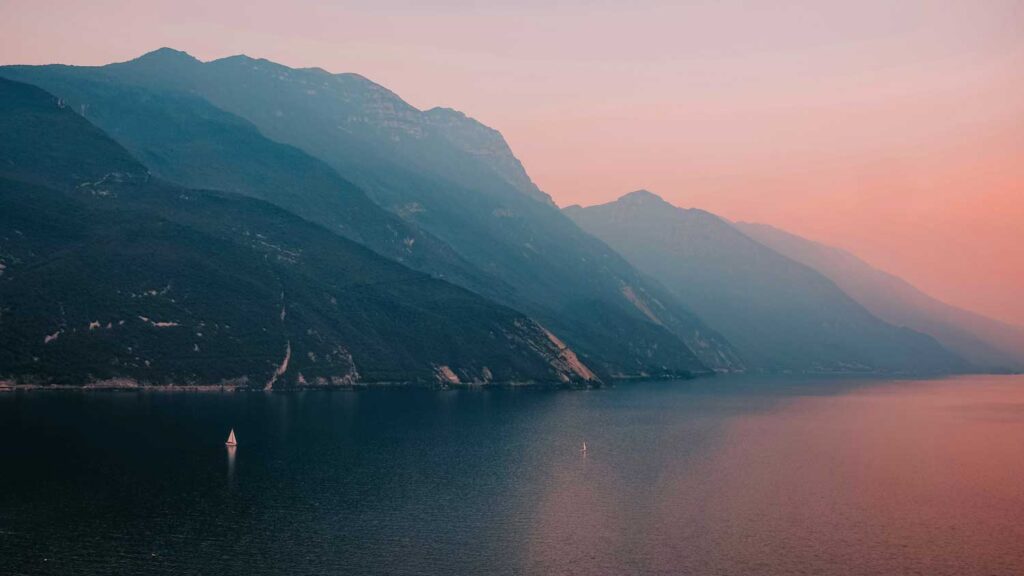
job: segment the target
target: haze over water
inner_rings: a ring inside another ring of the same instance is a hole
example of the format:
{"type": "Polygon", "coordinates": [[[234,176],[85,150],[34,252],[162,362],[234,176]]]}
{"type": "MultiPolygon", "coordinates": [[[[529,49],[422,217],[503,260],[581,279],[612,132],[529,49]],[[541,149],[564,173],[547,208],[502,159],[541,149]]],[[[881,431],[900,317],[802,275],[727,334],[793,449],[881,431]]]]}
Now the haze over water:
{"type": "Polygon", "coordinates": [[[926,381],[707,379],[688,382],[637,383],[589,392],[387,390],[297,394],[15,393],[0,395],[0,557],[11,574],[837,574],[1024,574],[1024,377],[965,377],[926,381]],[[222,444],[232,426],[241,444],[232,454],[222,444]]]}

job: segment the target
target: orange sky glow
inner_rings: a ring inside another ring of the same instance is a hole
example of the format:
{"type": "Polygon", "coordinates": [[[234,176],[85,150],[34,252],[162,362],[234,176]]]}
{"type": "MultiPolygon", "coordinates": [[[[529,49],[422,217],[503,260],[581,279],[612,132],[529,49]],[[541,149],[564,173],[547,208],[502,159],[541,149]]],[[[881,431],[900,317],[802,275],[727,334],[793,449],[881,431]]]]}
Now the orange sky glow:
{"type": "Polygon", "coordinates": [[[181,49],[205,60],[243,53],[288,64],[360,73],[388,87],[417,107],[455,107],[502,131],[536,182],[561,205],[602,203],[638,188],[647,188],[684,207],[701,207],[731,219],[764,222],[848,249],[946,301],[1021,325],[1024,319],[1024,0],[807,2],[539,1],[502,2],[385,0],[268,2],[264,0],[114,2],[0,0],[0,63],[100,64],[129,59],[163,45],[181,49]]]}

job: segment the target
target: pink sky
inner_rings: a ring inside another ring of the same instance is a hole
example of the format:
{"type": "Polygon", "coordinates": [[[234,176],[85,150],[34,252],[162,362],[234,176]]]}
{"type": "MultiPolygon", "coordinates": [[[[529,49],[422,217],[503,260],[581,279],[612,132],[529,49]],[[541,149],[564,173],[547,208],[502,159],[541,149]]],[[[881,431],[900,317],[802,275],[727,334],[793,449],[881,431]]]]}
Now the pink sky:
{"type": "Polygon", "coordinates": [[[204,60],[243,53],[292,65],[358,72],[385,85],[420,108],[442,105],[457,108],[502,131],[535,180],[561,205],[601,203],[643,186],[679,205],[706,208],[729,218],[767,222],[850,250],[949,302],[1024,325],[1024,31],[1024,1],[693,2],[415,1],[316,2],[216,1],[81,2],[0,0],[0,60],[4,63],[52,63],[97,64],[125,60],[163,45],[185,50],[204,60]]]}

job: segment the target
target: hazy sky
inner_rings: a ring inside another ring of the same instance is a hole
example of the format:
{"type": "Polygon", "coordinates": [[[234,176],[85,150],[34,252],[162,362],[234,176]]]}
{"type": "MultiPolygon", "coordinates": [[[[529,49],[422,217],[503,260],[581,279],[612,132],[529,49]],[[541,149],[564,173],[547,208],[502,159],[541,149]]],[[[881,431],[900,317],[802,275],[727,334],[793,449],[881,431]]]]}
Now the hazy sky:
{"type": "Polygon", "coordinates": [[[666,0],[621,2],[323,1],[93,1],[0,0],[0,62],[98,64],[128,59],[166,44],[207,60],[241,52],[291,65],[357,72],[384,84],[421,109],[441,105],[457,108],[502,131],[535,180],[561,205],[601,203],[643,186],[679,205],[705,208],[730,218],[766,222],[849,249],[950,302],[1024,325],[1024,1],[675,2],[666,0]]]}

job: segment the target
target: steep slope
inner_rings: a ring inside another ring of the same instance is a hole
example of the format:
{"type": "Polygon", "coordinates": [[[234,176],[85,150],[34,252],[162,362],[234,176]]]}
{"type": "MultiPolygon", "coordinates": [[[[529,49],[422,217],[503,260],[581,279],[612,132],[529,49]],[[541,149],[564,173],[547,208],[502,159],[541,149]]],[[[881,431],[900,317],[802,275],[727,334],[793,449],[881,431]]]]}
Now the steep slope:
{"type": "Polygon", "coordinates": [[[487,287],[468,286],[537,318],[580,352],[585,361],[604,373],[620,376],[692,374],[714,369],[736,369],[743,366],[726,341],[673,299],[663,288],[643,276],[601,242],[584,233],[560,213],[531,182],[498,133],[451,111],[418,111],[387,90],[354,74],[331,74],[318,69],[298,70],[242,56],[202,63],[181,52],[163,49],[129,62],[102,67],[102,71],[121,82],[155,91],[192,92],[221,109],[245,119],[273,140],[296,147],[324,161],[368,193],[375,201],[450,245],[464,259],[498,282],[487,287]]]}
{"type": "Polygon", "coordinates": [[[295,148],[266,139],[251,123],[221,110],[194,94],[172,91],[155,91],[123,83],[103,68],[56,66],[13,66],[0,68],[0,76],[42,87],[115,139],[160,179],[189,187],[230,191],[265,200],[367,246],[381,254],[412,267],[481,291],[502,289],[495,279],[486,276],[458,256],[448,245],[378,206],[353,184],[343,179],[330,167],[295,148]]]}
{"type": "Polygon", "coordinates": [[[422,116],[424,123],[438,132],[452,145],[475,158],[478,162],[487,166],[514,188],[520,192],[537,200],[555,206],[548,195],[541,191],[529,177],[520,161],[515,157],[510,147],[499,132],[477,121],[454,109],[437,107],[425,111],[422,116]]]}
{"type": "Polygon", "coordinates": [[[736,347],[752,367],[770,371],[842,372],[855,371],[918,372],[942,372],[962,368],[961,363],[929,337],[891,326],[877,319],[818,272],[781,255],[742,234],[729,223],[712,214],[699,210],[684,210],[671,205],[650,192],[637,191],[611,203],[586,208],[570,207],[565,212],[587,231],[604,240],[637,267],[663,283],[685,303],[723,333],[736,347]]]}
{"type": "Polygon", "coordinates": [[[54,97],[33,86],[0,79],[0,263],[0,378],[24,382],[78,384],[115,379],[152,384],[208,384],[225,382],[260,388],[384,382],[530,382],[576,385],[594,384],[594,375],[564,344],[526,316],[445,282],[408,269],[346,239],[269,204],[229,193],[196,191],[158,182],[120,146],[54,97]]]}
{"type": "Polygon", "coordinates": [[[931,335],[946,347],[979,367],[991,370],[1024,370],[1024,328],[1009,325],[944,303],[926,294],[902,279],[873,267],[847,251],[814,242],[767,225],[751,223],[737,223],[736,226],[746,234],[772,249],[808,266],[827,276],[849,295],[877,316],[893,324],[907,327],[931,335]]]}

